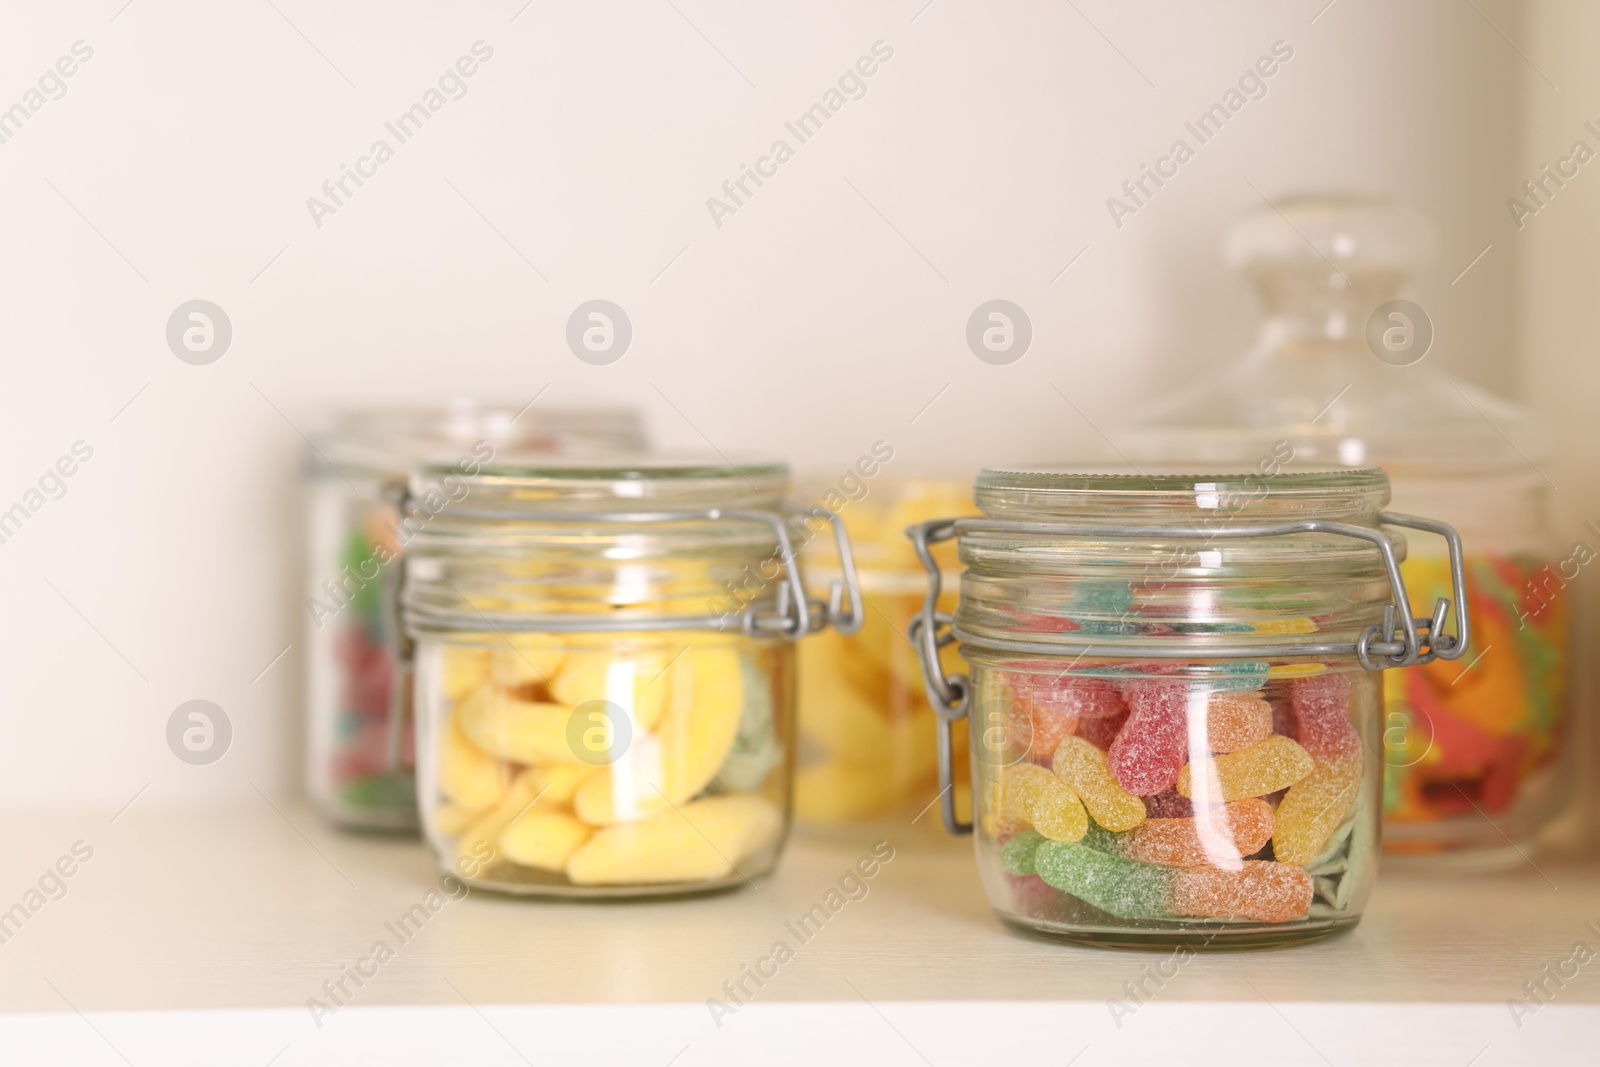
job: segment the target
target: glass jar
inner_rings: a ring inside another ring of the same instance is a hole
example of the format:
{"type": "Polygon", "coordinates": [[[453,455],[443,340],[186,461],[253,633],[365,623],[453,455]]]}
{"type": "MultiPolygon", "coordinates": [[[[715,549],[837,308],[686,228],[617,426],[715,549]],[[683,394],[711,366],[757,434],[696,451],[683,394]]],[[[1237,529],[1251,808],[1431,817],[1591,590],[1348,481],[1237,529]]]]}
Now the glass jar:
{"type": "MultiPolygon", "coordinates": [[[[933,518],[974,514],[969,484],[930,479],[857,481],[865,495],[840,494],[839,515],[846,525],[866,608],[859,633],[822,633],[799,650],[800,696],[798,708],[799,745],[795,803],[797,820],[812,825],[846,824],[867,819],[892,818],[919,821],[939,791],[933,742],[935,718],[927,699],[916,651],[905,638],[912,620],[920,610],[925,584],[923,569],[905,535],[907,526],[933,518]]],[[[836,580],[841,570],[830,538],[815,538],[804,551],[807,573],[819,581],[836,580]]],[[[959,807],[971,805],[964,737],[957,738],[955,795],[959,807]]],[[[954,610],[956,568],[953,544],[937,550],[950,591],[940,610],[954,610]]],[[[943,667],[954,671],[958,662],[953,648],[944,650],[943,667]]],[[[821,493],[808,498],[831,500],[821,493]]]]}
{"type": "Polygon", "coordinates": [[[1444,524],[1383,512],[1389,485],[1381,469],[1304,473],[1082,473],[1046,468],[983,470],[975,494],[984,518],[928,522],[910,531],[931,583],[912,636],[931,664],[936,645],[956,641],[971,676],[928,674],[929,696],[945,721],[938,738],[941,776],[949,784],[952,724],[968,715],[976,799],[974,824],[960,822],[948,793],[942,814],[952,831],[975,831],[979,870],[992,906],[1008,925],[1068,940],[1131,946],[1174,945],[1233,947],[1310,940],[1356,924],[1374,877],[1381,795],[1380,669],[1460,656],[1470,631],[1464,612],[1445,633],[1451,601],[1441,600],[1428,618],[1413,619],[1399,568],[1406,541],[1389,526],[1415,527],[1444,535],[1460,586],[1460,540],[1444,524]],[[965,569],[955,616],[938,616],[939,573],[928,546],[955,537],[965,569]]]}
{"type": "Polygon", "coordinates": [[[651,459],[590,464],[497,459],[472,473],[426,464],[413,477],[412,499],[451,501],[411,544],[403,600],[406,629],[415,642],[418,721],[418,796],[424,834],[441,867],[474,886],[529,896],[636,897],[711,891],[747,884],[773,870],[788,828],[793,764],[794,655],[797,638],[830,625],[852,632],[862,616],[842,526],[823,508],[797,514],[784,509],[788,470],[782,463],[727,464],[651,459]],[[793,544],[800,533],[833,529],[846,570],[825,601],[807,599],[793,544]]]}
{"type": "Polygon", "coordinates": [[[509,449],[565,455],[640,449],[644,444],[637,414],[625,410],[486,407],[463,401],[443,408],[379,408],[340,413],[309,442],[304,465],[308,534],[306,710],[307,720],[306,788],[319,811],[334,824],[353,829],[406,831],[417,828],[409,670],[398,625],[398,561],[416,529],[427,522],[427,512],[402,513],[398,505],[411,465],[427,455],[473,465],[509,449]]]}
{"type": "MultiPolygon", "coordinates": [[[[1385,684],[1385,849],[1460,866],[1520,864],[1536,833],[1571,799],[1573,745],[1568,743],[1571,593],[1564,592],[1573,545],[1556,540],[1548,519],[1549,484],[1539,469],[1549,442],[1533,415],[1442,372],[1426,310],[1395,298],[1406,278],[1429,260],[1433,237],[1426,219],[1378,199],[1329,198],[1292,201],[1242,220],[1228,235],[1227,257],[1255,286],[1266,313],[1255,347],[1233,366],[1135,416],[1118,441],[1130,461],[1249,465],[1263,460],[1285,470],[1380,465],[1390,473],[1396,509],[1437,517],[1456,526],[1473,551],[1467,562],[1467,593],[1477,625],[1463,666],[1439,662],[1388,677],[1385,684]]],[[[1442,596],[1449,565],[1436,544],[1426,543],[1405,564],[1407,582],[1418,592],[1442,596]]]]}

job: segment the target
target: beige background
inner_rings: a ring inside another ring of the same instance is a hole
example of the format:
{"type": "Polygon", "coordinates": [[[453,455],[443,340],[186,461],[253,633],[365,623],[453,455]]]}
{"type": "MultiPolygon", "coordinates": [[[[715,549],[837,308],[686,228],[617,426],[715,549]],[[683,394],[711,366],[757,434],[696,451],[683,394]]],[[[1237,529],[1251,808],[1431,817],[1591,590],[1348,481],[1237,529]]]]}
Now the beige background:
{"type": "Polygon", "coordinates": [[[780,453],[814,474],[842,467],[880,437],[895,444],[894,470],[959,473],[995,459],[1105,459],[1110,447],[1047,383],[1103,425],[1144,396],[1228,361],[1251,337],[1252,297],[1216,264],[1228,221],[1269,198],[1321,187],[1393,192],[1440,223],[1440,260],[1412,289],[1439,331],[1427,368],[1520,394],[1556,418],[1565,522],[1597,512],[1579,488],[1592,475],[1590,323],[1596,178],[1586,174],[1527,232],[1516,234],[1503,203],[1533,162],[1551,159],[1592,102],[1591,11],[1495,2],[1025,3],[641,3],[321,4],[109,1],[11,10],[0,16],[0,106],[81,38],[95,55],[0,152],[0,193],[8,207],[0,272],[6,386],[0,393],[0,503],[9,504],[79,438],[96,451],[68,488],[1,549],[0,803],[120,805],[149,782],[141,806],[290,791],[299,777],[298,435],[327,405],[482,397],[638,403],[665,444],[780,453]],[[1295,48],[1263,99],[1251,103],[1120,231],[1103,203],[1280,38],[1295,48]],[[314,228],[304,203],[480,38],[495,58],[335,216],[314,228]],[[714,227],[704,202],[880,39],[895,56],[736,216],[714,227]],[[174,706],[193,697],[216,701],[233,717],[234,750],[208,769],[183,766],[166,751],[161,729],[174,706]],[[633,350],[609,368],[580,364],[561,342],[569,311],[593,296],[618,301],[635,323],[633,350]],[[1012,367],[984,366],[963,345],[966,315],[994,296],[1017,301],[1033,318],[1033,349],[1012,367]],[[174,306],[199,296],[221,303],[234,323],[233,347],[213,366],[183,365],[165,348],[164,325],[174,306]]]}

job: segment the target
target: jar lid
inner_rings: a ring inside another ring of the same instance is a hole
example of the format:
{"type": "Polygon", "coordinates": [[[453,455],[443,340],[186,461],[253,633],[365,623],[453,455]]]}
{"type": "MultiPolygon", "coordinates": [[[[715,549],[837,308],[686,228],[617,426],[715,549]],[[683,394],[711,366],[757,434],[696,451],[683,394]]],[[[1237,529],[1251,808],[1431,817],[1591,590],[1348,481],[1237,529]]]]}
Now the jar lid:
{"type": "MultiPolygon", "coordinates": [[[[1398,567],[1406,541],[1393,527],[1414,521],[1381,512],[1388,498],[1388,477],[1378,468],[1277,472],[1268,464],[1252,469],[1201,473],[1125,467],[1088,470],[1047,465],[985,469],[978,477],[975,496],[985,518],[954,520],[938,538],[957,535],[964,571],[954,631],[964,645],[1012,651],[1054,648],[1103,656],[1222,657],[1237,655],[1318,655],[1372,641],[1388,605],[1405,603],[1398,567]]],[[[1408,627],[1404,655],[1418,655],[1416,634],[1408,627]]],[[[1384,655],[1395,648],[1383,634],[1384,655]]]]}
{"type": "Polygon", "coordinates": [[[638,451],[647,445],[638,412],[618,407],[537,407],[479,403],[465,398],[438,407],[404,406],[345,409],[329,414],[312,434],[306,457],[309,474],[402,480],[416,463],[429,460],[446,464],[477,455],[511,452],[549,456],[638,451]]]}
{"type": "Polygon", "coordinates": [[[528,453],[510,453],[479,462],[423,462],[412,476],[412,496],[421,497],[436,492],[463,505],[449,509],[454,515],[485,519],[529,519],[573,513],[602,512],[654,513],[720,510],[777,510],[789,488],[789,467],[773,459],[621,454],[602,457],[565,457],[528,453]]]}
{"type": "Polygon", "coordinates": [[[1261,520],[1317,519],[1373,525],[1389,497],[1389,481],[1383,469],[1277,470],[1269,455],[1253,469],[1227,469],[1209,472],[1159,465],[1132,466],[1072,467],[1045,464],[984,468],[976,479],[975,498],[979,508],[990,518],[1121,524],[1200,522],[1220,515],[1261,520]]]}
{"type": "Polygon", "coordinates": [[[1345,271],[1410,274],[1425,267],[1431,259],[1436,241],[1432,224],[1422,214],[1383,198],[1353,195],[1297,196],[1242,218],[1229,230],[1225,242],[1225,259],[1231,266],[1246,271],[1303,267],[1319,272],[1339,273],[1345,271]]]}

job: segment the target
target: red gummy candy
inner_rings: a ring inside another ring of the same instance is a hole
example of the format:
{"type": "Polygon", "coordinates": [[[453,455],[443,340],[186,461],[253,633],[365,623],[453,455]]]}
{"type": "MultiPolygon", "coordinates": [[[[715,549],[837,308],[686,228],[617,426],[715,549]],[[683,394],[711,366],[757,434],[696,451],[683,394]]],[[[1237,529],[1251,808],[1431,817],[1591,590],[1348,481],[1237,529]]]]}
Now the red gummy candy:
{"type": "Polygon", "coordinates": [[[1191,799],[1183,796],[1174,790],[1143,797],[1148,818],[1192,818],[1194,814],[1194,806],[1191,799]]]}
{"type": "Polygon", "coordinates": [[[1298,727],[1297,740],[1303,749],[1315,758],[1332,762],[1360,755],[1361,741],[1349,719],[1350,680],[1345,674],[1330,671],[1320,674],[1293,679],[1291,690],[1291,700],[1298,727]]]}
{"type": "Polygon", "coordinates": [[[1108,750],[1108,768],[1126,792],[1141,796],[1153,795],[1172,789],[1188,756],[1187,717],[1188,687],[1185,682],[1146,679],[1123,689],[1130,711],[1128,718],[1108,750]]]}
{"type": "Polygon", "coordinates": [[[1012,682],[1020,719],[1024,732],[1018,739],[1027,742],[1025,758],[1048,766],[1062,738],[1079,731],[1081,718],[1103,718],[1125,712],[1125,704],[1112,685],[1104,679],[1034,675],[1021,677],[1012,682]]]}
{"type": "Polygon", "coordinates": [[[1129,717],[1129,712],[1125,709],[1114,715],[1079,719],[1077,734],[1102,750],[1109,749],[1129,717]]]}

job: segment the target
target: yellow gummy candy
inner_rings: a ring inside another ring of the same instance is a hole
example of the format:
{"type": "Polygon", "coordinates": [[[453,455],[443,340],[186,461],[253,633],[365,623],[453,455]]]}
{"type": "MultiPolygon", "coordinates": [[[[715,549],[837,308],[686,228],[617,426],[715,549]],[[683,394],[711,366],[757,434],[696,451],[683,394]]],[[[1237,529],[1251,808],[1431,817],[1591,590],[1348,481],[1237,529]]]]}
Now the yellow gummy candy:
{"type": "Polygon", "coordinates": [[[648,818],[695,796],[716,776],[734,743],[743,710],[744,690],[738,651],[726,647],[696,646],[685,652],[664,679],[671,691],[657,733],[636,733],[626,754],[580,788],[575,799],[575,811],[582,820],[598,825],[648,818]]]}
{"type": "MultiPolygon", "coordinates": [[[[462,863],[469,863],[475,868],[483,855],[492,854],[495,860],[503,858],[498,851],[498,839],[503,830],[534,805],[545,806],[532,772],[525,771],[514,779],[499,803],[478,817],[462,832],[455,844],[458,869],[462,863]]],[[[447,809],[436,810],[436,825],[441,832],[449,833],[437,820],[447,809]]]]}
{"type": "Polygon", "coordinates": [[[771,843],[781,831],[783,819],[777,809],[762,798],[745,795],[728,795],[689,802],[650,819],[601,829],[569,858],[565,872],[576,885],[645,884],[711,881],[735,874],[737,865],[754,851],[771,843]]]}
{"type": "Polygon", "coordinates": [[[819,745],[837,760],[878,767],[892,752],[892,740],[887,719],[868,695],[846,677],[843,665],[845,654],[841,646],[847,638],[830,630],[807,639],[798,650],[798,687],[806,702],[799,726],[802,735],[819,745]]]}
{"type": "MultiPolygon", "coordinates": [[[[663,651],[615,653],[607,650],[576,650],[568,653],[549,689],[557,702],[573,709],[594,700],[606,700],[630,715],[634,728],[648,730],[655,726],[665,705],[670,675],[663,677],[662,673],[672,663],[670,655],[663,651]]],[[[678,670],[679,664],[672,664],[672,671],[678,670]]]]}
{"type": "Polygon", "coordinates": [[[568,726],[573,709],[557,704],[526,701],[485,683],[471,692],[458,705],[455,714],[467,739],[485,752],[516,763],[581,763],[568,742],[568,726]]]}
{"type": "Polygon", "coordinates": [[[804,766],[797,771],[795,781],[795,806],[806,818],[822,822],[846,822],[878,814],[893,803],[897,795],[895,785],[886,774],[864,765],[830,761],[804,766]]]}
{"type": "Polygon", "coordinates": [[[444,644],[440,650],[442,677],[441,684],[444,696],[454,703],[464,695],[482,681],[489,671],[490,655],[487,650],[476,646],[444,644]]]}
{"type": "Polygon", "coordinates": [[[561,764],[555,765],[530,767],[524,775],[542,804],[557,805],[570,805],[578,789],[587,781],[599,773],[599,767],[586,764],[572,765],[561,764]]]}
{"type": "Polygon", "coordinates": [[[1362,761],[1359,752],[1351,758],[1330,762],[1318,760],[1310,773],[1290,788],[1277,809],[1275,830],[1272,839],[1275,858],[1280,862],[1303,865],[1311,861],[1321,850],[1355,801],[1361,782],[1362,761]]]}
{"type": "Polygon", "coordinates": [[[1054,754],[1052,766],[1055,774],[1071,786],[1098,825],[1111,832],[1124,832],[1142,823],[1146,816],[1146,807],[1140,798],[1127,792],[1117,782],[1108,768],[1106,754],[1085,738],[1069,735],[1062,739],[1054,754]]]}
{"type": "Polygon", "coordinates": [[[1087,833],[1088,817],[1079,798],[1068,783],[1049,770],[1029,762],[1021,762],[1006,768],[1001,794],[1004,813],[1010,819],[1023,821],[1045,837],[1057,841],[1080,841],[1087,833]]]}
{"type": "Polygon", "coordinates": [[[1254,745],[1233,753],[1191,762],[1181,769],[1176,790],[1184,797],[1194,797],[1194,776],[1199,774],[1203,802],[1215,803],[1265,795],[1294,784],[1307,776],[1313,770],[1313,760],[1299,744],[1284,735],[1274,735],[1254,745]]]}
{"type": "Polygon", "coordinates": [[[529,684],[550,685],[556,677],[565,655],[564,648],[551,637],[535,634],[516,634],[508,636],[510,647],[505,647],[505,641],[492,654],[491,674],[496,684],[506,688],[515,688],[529,684]]]}
{"type": "Polygon", "coordinates": [[[543,810],[541,806],[534,806],[510,823],[498,836],[499,855],[518,865],[561,873],[572,854],[591,837],[594,829],[566,812],[543,810]]]}
{"type": "Polygon", "coordinates": [[[442,725],[438,769],[439,789],[454,805],[467,812],[478,812],[493,805],[503,796],[511,781],[510,769],[503,761],[473,745],[460,727],[459,715],[453,715],[442,725]]]}
{"type": "Polygon", "coordinates": [[[462,833],[479,814],[474,811],[469,811],[455,804],[446,802],[434,810],[434,825],[440,833],[451,836],[462,833]]]}

